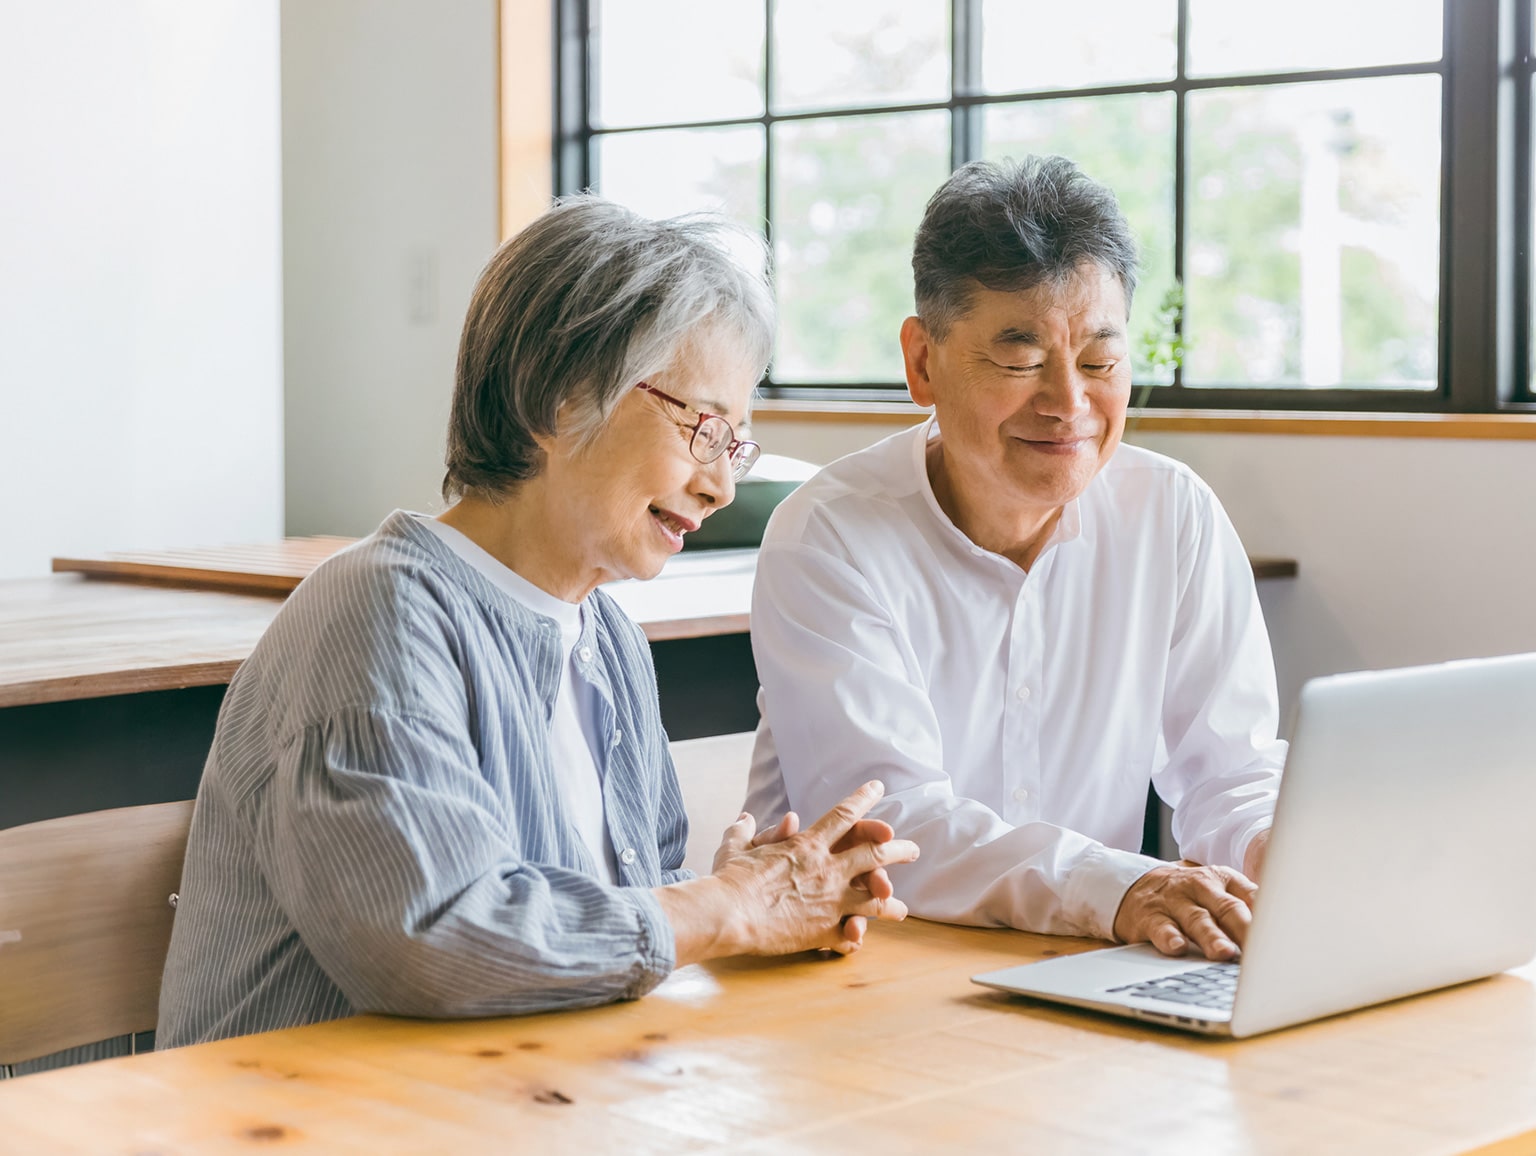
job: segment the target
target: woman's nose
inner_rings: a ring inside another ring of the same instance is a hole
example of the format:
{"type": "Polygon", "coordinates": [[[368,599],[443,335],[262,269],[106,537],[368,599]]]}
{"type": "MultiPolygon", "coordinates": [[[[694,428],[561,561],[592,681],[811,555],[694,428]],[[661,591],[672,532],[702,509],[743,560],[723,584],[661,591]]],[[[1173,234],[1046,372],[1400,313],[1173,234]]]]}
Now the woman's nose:
{"type": "Polygon", "coordinates": [[[734,500],[735,488],[734,467],[729,454],[722,454],[711,462],[698,464],[693,476],[693,491],[696,497],[707,506],[716,509],[729,505],[734,500]]]}

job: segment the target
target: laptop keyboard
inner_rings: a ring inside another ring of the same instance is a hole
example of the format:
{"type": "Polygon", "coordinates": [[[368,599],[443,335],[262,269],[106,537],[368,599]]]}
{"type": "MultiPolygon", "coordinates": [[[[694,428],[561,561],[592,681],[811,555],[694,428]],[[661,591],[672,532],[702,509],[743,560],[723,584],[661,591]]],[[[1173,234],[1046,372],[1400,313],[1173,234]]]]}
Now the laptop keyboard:
{"type": "Polygon", "coordinates": [[[1232,1007],[1241,964],[1234,962],[1212,964],[1148,981],[1125,985],[1107,990],[1116,993],[1191,1005],[1195,1007],[1226,1010],[1232,1007]]]}

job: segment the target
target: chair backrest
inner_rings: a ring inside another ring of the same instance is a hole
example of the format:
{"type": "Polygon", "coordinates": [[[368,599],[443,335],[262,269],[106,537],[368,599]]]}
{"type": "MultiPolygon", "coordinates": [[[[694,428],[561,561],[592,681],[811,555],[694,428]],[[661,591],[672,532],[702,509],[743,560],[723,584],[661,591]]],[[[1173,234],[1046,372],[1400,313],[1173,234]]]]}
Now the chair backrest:
{"type": "Polygon", "coordinates": [[[755,735],[751,732],[672,742],[670,749],[677,772],[690,827],[684,865],[701,875],[709,875],[724,829],[740,815],[747,792],[748,779],[755,735]]]}
{"type": "Polygon", "coordinates": [[[0,831],[0,1066],[18,1063],[72,1047],[154,1029],[160,985],[174,914],[169,898],[179,885],[193,804],[189,801],[117,809],[44,821],[0,831]]]}

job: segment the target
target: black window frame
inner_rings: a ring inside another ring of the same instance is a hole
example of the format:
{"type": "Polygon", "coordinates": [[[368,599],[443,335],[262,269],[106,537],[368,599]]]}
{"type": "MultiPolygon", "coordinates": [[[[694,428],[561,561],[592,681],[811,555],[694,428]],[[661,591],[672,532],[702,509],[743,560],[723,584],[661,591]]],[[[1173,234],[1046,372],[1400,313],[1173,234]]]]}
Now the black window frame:
{"type": "MultiPolygon", "coordinates": [[[[773,112],[774,0],[764,0],[764,110],[761,115],[604,128],[591,124],[590,0],[553,0],[555,31],[554,191],[559,196],[594,187],[594,141],[601,136],[640,131],[761,125],[764,132],[763,202],[770,227],[774,218],[772,126],[776,123],[900,112],[947,111],[951,119],[951,168],[981,155],[981,114],[984,107],[1051,99],[1168,92],[1175,96],[1175,275],[1184,275],[1186,188],[1185,102],[1190,91],[1432,73],[1442,77],[1441,252],[1437,389],[1185,386],[1177,373],[1173,385],[1153,385],[1145,399],[1146,408],[1471,414],[1536,412],[1532,349],[1530,241],[1534,221],[1531,124],[1536,65],[1533,61],[1533,0],[1444,0],[1444,49],[1441,61],[1423,64],[1189,78],[1186,74],[1189,0],[1178,0],[1177,67],[1173,81],[1003,94],[985,93],[981,75],[981,0],[951,0],[951,97],[943,101],[773,112]]],[[[905,387],[892,381],[813,385],[777,383],[770,377],[761,388],[764,397],[811,402],[905,400],[905,387]]]]}

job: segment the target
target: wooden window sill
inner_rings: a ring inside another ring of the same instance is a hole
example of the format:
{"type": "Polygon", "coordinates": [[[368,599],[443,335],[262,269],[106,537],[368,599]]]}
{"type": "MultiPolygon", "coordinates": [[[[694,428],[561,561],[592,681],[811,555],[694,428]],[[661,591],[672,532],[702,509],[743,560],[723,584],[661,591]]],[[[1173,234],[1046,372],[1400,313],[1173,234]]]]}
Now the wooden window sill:
{"type": "MultiPolygon", "coordinates": [[[[1426,437],[1464,439],[1536,440],[1536,413],[1480,414],[1435,414],[1148,409],[1132,410],[1128,425],[1133,432],[1195,432],[1367,437],[1426,437]]],[[[928,413],[907,402],[814,401],[810,402],[764,398],[753,405],[753,423],[804,422],[886,425],[911,425],[925,419],[928,413]]]]}

